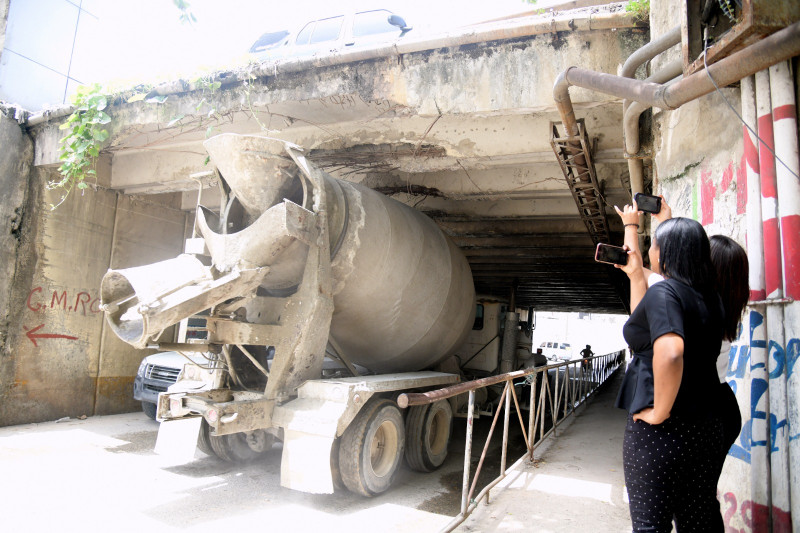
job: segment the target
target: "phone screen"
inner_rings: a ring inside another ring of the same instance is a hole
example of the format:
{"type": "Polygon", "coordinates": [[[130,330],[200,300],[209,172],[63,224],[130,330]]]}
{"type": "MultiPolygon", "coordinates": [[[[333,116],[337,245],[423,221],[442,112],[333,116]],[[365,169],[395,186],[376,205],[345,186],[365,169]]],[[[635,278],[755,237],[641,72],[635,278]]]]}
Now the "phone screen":
{"type": "Polygon", "coordinates": [[[627,264],[628,258],[627,252],[623,248],[600,243],[597,245],[595,259],[598,262],[613,264],[623,265],[627,264]]]}
{"type": "Polygon", "coordinates": [[[656,214],[660,212],[661,208],[661,198],[657,196],[642,194],[644,193],[637,193],[634,198],[639,210],[644,212],[656,214]]]}

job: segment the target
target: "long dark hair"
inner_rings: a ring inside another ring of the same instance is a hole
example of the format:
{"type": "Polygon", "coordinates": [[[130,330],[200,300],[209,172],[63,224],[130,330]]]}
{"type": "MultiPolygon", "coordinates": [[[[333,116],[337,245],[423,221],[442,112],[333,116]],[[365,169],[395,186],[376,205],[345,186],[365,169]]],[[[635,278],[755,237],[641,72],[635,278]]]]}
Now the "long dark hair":
{"type": "Polygon", "coordinates": [[[710,236],[710,246],[711,260],[716,273],[717,288],[722,300],[725,312],[724,321],[724,338],[729,341],[733,341],[736,337],[739,323],[749,298],[749,264],[745,250],[731,238],[721,235],[710,236]]]}
{"type": "Polygon", "coordinates": [[[655,233],[656,244],[660,250],[660,268],[663,275],[680,281],[690,286],[703,294],[708,294],[716,289],[715,274],[711,261],[709,240],[702,225],[696,221],[688,218],[677,217],[665,221],[658,226],[655,233]]]}

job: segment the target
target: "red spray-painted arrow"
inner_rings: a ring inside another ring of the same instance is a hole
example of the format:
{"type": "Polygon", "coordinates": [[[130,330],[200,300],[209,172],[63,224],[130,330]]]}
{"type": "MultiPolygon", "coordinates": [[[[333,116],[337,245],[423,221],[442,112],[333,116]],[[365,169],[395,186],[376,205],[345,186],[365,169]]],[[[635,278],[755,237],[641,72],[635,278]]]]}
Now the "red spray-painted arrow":
{"type": "Polygon", "coordinates": [[[26,335],[31,341],[35,347],[39,347],[35,339],[41,339],[60,338],[72,340],[77,340],[77,337],[60,334],[35,333],[45,325],[40,323],[40,325],[34,328],[29,330],[27,327],[23,326],[26,331],[26,335]]]}

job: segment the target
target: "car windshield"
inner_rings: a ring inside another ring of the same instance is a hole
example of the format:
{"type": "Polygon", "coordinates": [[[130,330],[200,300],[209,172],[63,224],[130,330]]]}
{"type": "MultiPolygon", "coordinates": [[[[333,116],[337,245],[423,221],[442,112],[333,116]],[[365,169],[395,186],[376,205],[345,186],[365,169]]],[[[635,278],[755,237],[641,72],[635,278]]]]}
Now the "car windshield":
{"type": "Polygon", "coordinates": [[[251,46],[250,51],[252,53],[263,51],[277,44],[287,36],[289,32],[285,30],[265,33],[251,46]]]}

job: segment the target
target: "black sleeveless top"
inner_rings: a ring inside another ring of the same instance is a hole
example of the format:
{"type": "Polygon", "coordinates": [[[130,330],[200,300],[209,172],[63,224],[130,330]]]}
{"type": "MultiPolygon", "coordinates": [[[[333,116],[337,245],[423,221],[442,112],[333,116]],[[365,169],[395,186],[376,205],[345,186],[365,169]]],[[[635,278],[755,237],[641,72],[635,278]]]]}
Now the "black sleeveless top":
{"type": "Polygon", "coordinates": [[[677,334],[684,339],[683,370],[681,382],[671,413],[690,418],[705,418],[714,414],[717,389],[719,382],[715,364],[720,348],[723,335],[723,312],[721,300],[715,291],[705,296],[684,283],[674,279],[667,279],[649,288],[623,328],[623,335],[633,354],[615,405],[633,414],[653,405],[654,399],[653,372],[653,343],[660,337],[669,333],[677,334]]]}

